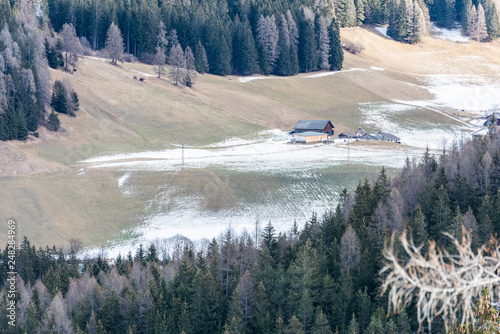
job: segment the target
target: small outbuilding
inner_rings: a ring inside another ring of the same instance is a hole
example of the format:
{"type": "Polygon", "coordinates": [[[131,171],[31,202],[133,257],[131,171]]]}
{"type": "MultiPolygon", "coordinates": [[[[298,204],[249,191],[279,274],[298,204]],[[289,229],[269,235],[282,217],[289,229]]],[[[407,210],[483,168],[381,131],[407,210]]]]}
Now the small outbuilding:
{"type": "Polygon", "coordinates": [[[396,136],[389,133],[383,133],[379,131],[378,133],[372,134],[373,138],[374,136],[376,140],[385,141],[389,142],[400,143],[400,138],[396,136]]]}
{"type": "Polygon", "coordinates": [[[292,134],[308,132],[315,132],[324,133],[331,136],[334,134],[334,127],[332,123],[328,120],[300,120],[293,129],[290,133],[292,134]]]}
{"type": "Polygon", "coordinates": [[[343,139],[357,139],[357,138],[356,134],[351,133],[349,132],[345,132],[347,133],[342,133],[338,135],[338,138],[343,139]]]}
{"type": "Polygon", "coordinates": [[[296,143],[313,143],[322,142],[328,140],[328,133],[316,132],[307,131],[309,132],[294,133],[293,135],[296,143]]]}

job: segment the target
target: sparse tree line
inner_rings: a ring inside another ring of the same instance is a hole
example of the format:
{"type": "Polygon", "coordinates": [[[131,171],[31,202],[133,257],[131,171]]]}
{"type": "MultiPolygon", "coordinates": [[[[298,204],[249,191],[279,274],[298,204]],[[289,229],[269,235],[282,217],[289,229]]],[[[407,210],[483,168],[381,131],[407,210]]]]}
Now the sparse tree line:
{"type": "MultiPolygon", "coordinates": [[[[6,293],[3,287],[0,293],[0,333],[347,333],[351,334],[378,333],[412,333],[418,329],[416,306],[418,300],[411,300],[404,311],[386,318],[388,296],[379,294],[383,278],[378,273],[384,265],[383,256],[384,241],[394,231],[397,235],[406,228],[420,251],[431,250],[428,240],[433,239],[453,256],[458,248],[440,232],[445,231],[461,239],[463,225],[472,235],[470,249],[475,249],[500,229],[500,134],[493,125],[487,138],[457,144],[437,158],[426,151],[419,161],[407,161],[402,171],[389,180],[383,168],[373,183],[360,181],[353,194],[343,190],[336,210],[325,213],[320,219],[314,215],[300,231],[295,224],[290,232],[276,234],[270,222],[260,232],[235,235],[231,228],[218,237],[195,248],[191,241],[179,237],[138,249],[134,255],[119,256],[112,265],[101,254],[97,258],[85,261],[80,268],[73,251],[66,255],[54,248],[37,249],[25,239],[16,257],[19,326],[15,329],[3,324],[6,320],[6,293]]],[[[0,256],[0,277],[6,278],[8,253],[6,248],[0,256]]],[[[392,246],[399,261],[410,261],[399,242],[392,246]]],[[[432,332],[441,332],[444,328],[443,316],[432,320],[432,332]]],[[[488,311],[487,318],[498,322],[488,305],[483,305],[488,311]]]]}

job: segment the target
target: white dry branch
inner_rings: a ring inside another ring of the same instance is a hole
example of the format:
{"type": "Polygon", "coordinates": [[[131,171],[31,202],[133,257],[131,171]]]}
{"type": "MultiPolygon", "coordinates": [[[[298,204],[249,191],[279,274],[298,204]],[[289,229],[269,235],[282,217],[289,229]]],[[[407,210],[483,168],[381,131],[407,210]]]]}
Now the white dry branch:
{"type": "Polygon", "coordinates": [[[449,234],[445,233],[450,239],[456,250],[453,254],[442,248],[438,248],[434,241],[430,241],[428,251],[422,255],[422,246],[415,246],[412,238],[404,231],[399,239],[408,259],[403,265],[395,249],[395,235],[393,234],[390,243],[384,246],[384,256],[387,261],[380,273],[385,276],[382,286],[382,294],[388,291],[388,303],[389,311],[398,312],[407,307],[415,300],[419,324],[422,328],[423,321],[427,321],[430,333],[433,319],[439,316],[443,318],[446,328],[456,325],[458,320],[463,324],[474,324],[475,320],[473,312],[473,298],[480,296],[482,289],[487,288],[491,293],[492,297],[498,297],[500,293],[500,243],[492,236],[488,244],[484,245],[475,252],[471,248],[471,233],[463,229],[461,242],[449,234]]]}

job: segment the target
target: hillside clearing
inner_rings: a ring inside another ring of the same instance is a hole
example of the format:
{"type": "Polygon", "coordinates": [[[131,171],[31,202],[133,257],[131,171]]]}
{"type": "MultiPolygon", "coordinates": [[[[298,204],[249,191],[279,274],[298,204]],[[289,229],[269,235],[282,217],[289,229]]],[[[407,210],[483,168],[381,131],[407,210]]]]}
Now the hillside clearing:
{"type": "MultiPolygon", "coordinates": [[[[162,226],[177,234],[182,231],[173,225],[164,225],[167,221],[189,222],[197,226],[214,221],[221,223],[214,231],[231,223],[249,226],[255,219],[256,212],[268,212],[260,218],[275,221],[285,228],[296,219],[302,224],[314,210],[320,211],[335,203],[338,190],[344,187],[353,187],[358,180],[379,170],[381,165],[399,167],[406,156],[418,157],[427,145],[436,150],[472,131],[467,126],[441,114],[418,106],[435,103],[445,105],[455,101],[454,88],[462,87],[461,95],[475,97],[477,87],[486,84],[495,92],[500,71],[499,42],[483,44],[473,42],[461,44],[428,37],[419,45],[404,45],[374,33],[370,29],[342,28],[342,37],[362,44],[366,48],[359,56],[345,54],[344,72],[307,73],[292,77],[241,78],[200,75],[193,89],[173,86],[167,78],[157,79],[153,66],[136,63],[126,63],[114,66],[100,58],[85,57],[78,65],[78,70],[73,76],[58,70],[51,72],[54,79],[69,78],[79,95],[81,107],[76,118],[60,115],[63,131],[55,133],[40,129],[40,138],[31,137],[27,142],[0,143],[0,187],[7,195],[2,198],[0,216],[15,218],[21,226],[21,232],[37,244],[65,244],[69,238],[79,237],[86,245],[103,245],[109,240],[119,239],[126,240],[145,232],[136,226],[162,226]],[[336,133],[353,132],[360,126],[371,132],[386,131],[397,135],[409,146],[379,143],[339,143],[335,145],[291,146],[271,140],[278,133],[289,131],[299,119],[332,119],[336,133]],[[185,168],[181,173],[180,144],[185,144],[185,168]],[[134,76],[144,77],[145,81],[134,80],[134,76]],[[407,106],[412,100],[421,104],[407,106]],[[195,217],[208,217],[205,222],[195,217]],[[299,200],[310,190],[304,201],[299,200]]],[[[484,105],[498,102],[486,96],[484,105]]]]}

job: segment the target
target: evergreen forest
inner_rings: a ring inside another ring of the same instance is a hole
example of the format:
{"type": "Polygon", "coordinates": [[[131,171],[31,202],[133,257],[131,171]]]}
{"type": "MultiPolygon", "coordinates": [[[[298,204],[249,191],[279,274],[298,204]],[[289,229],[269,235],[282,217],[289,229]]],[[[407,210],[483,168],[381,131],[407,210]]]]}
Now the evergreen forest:
{"type": "MultiPolygon", "coordinates": [[[[3,287],[0,293],[0,333],[360,333],[412,333],[418,329],[414,303],[397,314],[387,316],[387,297],[379,292],[384,277],[379,274],[384,262],[382,251],[384,243],[391,234],[408,230],[417,245],[427,248],[431,239],[450,252],[454,251],[443,231],[459,237],[463,227],[472,232],[474,249],[487,242],[491,235],[500,232],[500,133],[493,124],[487,137],[457,144],[437,157],[426,151],[418,161],[407,160],[402,170],[390,179],[382,168],[374,183],[360,182],[353,193],[343,191],[335,211],[315,215],[300,229],[295,226],[291,231],[276,233],[270,221],[258,234],[244,233],[238,235],[229,229],[203,246],[196,246],[188,239],[178,239],[174,248],[169,251],[154,244],[140,246],[136,252],[120,256],[112,264],[102,252],[97,258],[78,263],[74,249],[66,254],[54,247],[37,248],[25,238],[17,255],[17,306],[19,326],[6,326],[7,285],[5,280],[9,256],[7,248],[2,252],[0,272],[3,287]]],[[[432,333],[444,333],[443,320],[438,316],[432,325],[432,333]]]]}

